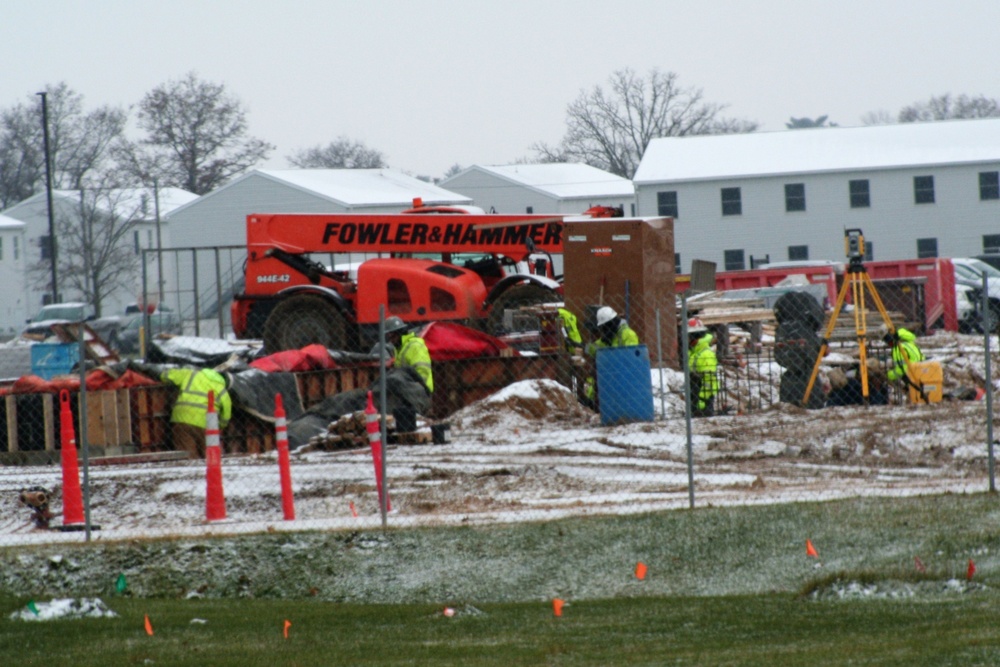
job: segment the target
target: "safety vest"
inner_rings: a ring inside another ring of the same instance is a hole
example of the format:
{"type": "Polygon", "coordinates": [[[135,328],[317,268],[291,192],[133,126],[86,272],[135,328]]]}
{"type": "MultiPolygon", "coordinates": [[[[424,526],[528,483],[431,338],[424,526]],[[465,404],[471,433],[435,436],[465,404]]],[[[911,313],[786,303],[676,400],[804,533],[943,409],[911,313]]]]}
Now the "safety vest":
{"type": "Polygon", "coordinates": [[[582,342],[582,337],[578,329],[576,316],[571,312],[564,308],[558,308],[558,314],[561,320],[565,341],[566,349],[572,351],[573,348],[581,346],[582,342]]]}
{"type": "Polygon", "coordinates": [[[718,361],[715,353],[711,348],[711,344],[714,339],[714,335],[706,333],[696,343],[689,353],[689,373],[698,376],[700,380],[698,396],[699,407],[704,407],[704,403],[711,399],[719,392],[719,382],[717,372],[718,361]]]}
{"type": "Polygon", "coordinates": [[[395,357],[394,366],[398,368],[411,367],[418,373],[423,380],[428,392],[433,393],[434,389],[432,366],[429,351],[424,340],[413,333],[407,333],[402,336],[400,349],[395,357]]]}
{"type": "Polygon", "coordinates": [[[219,417],[220,428],[225,427],[231,418],[232,402],[227,389],[225,378],[219,373],[210,369],[178,368],[169,370],[161,374],[161,380],[171,383],[181,389],[171,413],[171,422],[188,424],[204,429],[206,425],[209,390],[215,393],[215,408],[219,417]]]}
{"type": "Polygon", "coordinates": [[[610,345],[604,343],[603,339],[599,338],[588,346],[587,351],[591,356],[595,356],[598,349],[609,347],[613,348],[620,347],[636,346],[640,345],[638,335],[634,330],[630,328],[625,320],[621,320],[610,345]]]}
{"type": "Polygon", "coordinates": [[[893,346],[892,351],[893,366],[887,372],[887,376],[890,381],[895,381],[900,379],[906,374],[908,363],[924,361],[925,357],[915,342],[916,336],[907,329],[900,328],[896,331],[898,339],[897,344],[893,346]]]}

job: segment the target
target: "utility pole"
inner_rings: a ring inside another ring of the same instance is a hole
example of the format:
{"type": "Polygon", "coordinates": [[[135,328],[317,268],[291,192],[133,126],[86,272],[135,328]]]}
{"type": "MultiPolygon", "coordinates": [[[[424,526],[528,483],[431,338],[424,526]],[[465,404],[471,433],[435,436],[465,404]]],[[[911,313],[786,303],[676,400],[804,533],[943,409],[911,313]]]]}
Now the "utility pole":
{"type": "Polygon", "coordinates": [[[161,223],[159,199],[158,179],[154,177],[153,181],[156,233],[158,272],[158,304],[163,304],[164,294],[163,261],[161,231],[161,223]]]}
{"type": "Polygon", "coordinates": [[[48,214],[49,236],[49,252],[51,263],[52,303],[59,303],[57,275],[57,245],[55,230],[52,191],[52,179],[51,160],[49,144],[49,130],[47,106],[47,92],[40,92],[36,94],[41,96],[42,104],[43,144],[45,156],[47,202],[48,214]]]}

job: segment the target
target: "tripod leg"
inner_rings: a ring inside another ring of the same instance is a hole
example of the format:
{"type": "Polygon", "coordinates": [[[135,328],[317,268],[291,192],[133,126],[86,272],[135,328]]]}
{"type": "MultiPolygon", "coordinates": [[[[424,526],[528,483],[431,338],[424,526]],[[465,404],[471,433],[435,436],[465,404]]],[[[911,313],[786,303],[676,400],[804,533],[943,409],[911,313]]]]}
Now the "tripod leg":
{"type": "Polygon", "coordinates": [[[838,295],[834,308],[832,312],[823,337],[823,341],[815,362],[801,402],[802,407],[806,407],[816,380],[822,360],[828,351],[829,341],[838,318],[845,301],[847,290],[849,286],[849,281],[845,280],[838,295]]]}

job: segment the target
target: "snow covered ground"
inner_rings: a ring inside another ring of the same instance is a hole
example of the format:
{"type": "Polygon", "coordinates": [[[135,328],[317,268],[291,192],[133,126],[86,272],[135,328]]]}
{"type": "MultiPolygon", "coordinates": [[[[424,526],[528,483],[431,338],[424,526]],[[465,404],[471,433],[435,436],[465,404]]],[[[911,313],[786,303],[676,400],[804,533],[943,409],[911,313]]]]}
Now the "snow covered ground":
{"type": "MultiPolygon", "coordinates": [[[[454,415],[447,445],[404,445],[388,447],[387,466],[391,504],[389,526],[458,525],[539,520],[574,515],[632,513],[690,506],[686,425],[683,417],[682,374],[665,370],[661,396],[659,371],[652,371],[657,421],[605,427],[560,385],[544,380],[520,382],[454,415]]],[[[866,496],[980,492],[988,489],[986,407],[983,400],[920,406],[841,407],[810,411],[783,404],[757,411],[694,421],[692,439],[695,506],[772,503],[866,496]]],[[[214,535],[270,531],[369,528],[381,526],[370,451],[349,451],[292,453],[296,520],[283,521],[276,455],[226,457],[222,460],[228,520],[209,524],[204,521],[206,488],[204,464],[190,461],[90,467],[89,477],[95,541],[142,537],[214,535]]],[[[61,486],[60,469],[49,466],[0,468],[0,545],[83,541],[84,533],[36,530],[18,499],[19,489],[37,485],[56,490],[61,486]]],[[[946,386],[983,386],[983,338],[941,334],[922,342],[926,353],[947,363],[946,386]]],[[[750,369],[777,378],[781,369],[750,369]]],[[[62,509],[58,494],[53,509],[62,509]]]]}

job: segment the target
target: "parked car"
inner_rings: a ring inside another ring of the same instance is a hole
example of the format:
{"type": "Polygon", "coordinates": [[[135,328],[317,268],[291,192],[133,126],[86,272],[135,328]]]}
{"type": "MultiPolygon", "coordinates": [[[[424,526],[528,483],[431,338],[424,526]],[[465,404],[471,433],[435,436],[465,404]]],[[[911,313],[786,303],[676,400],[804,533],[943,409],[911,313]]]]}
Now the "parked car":
{"type": "Polygon", "coordinates": [[[44,305],[34,317],[27,321],[26,327],[21,331],[20,336],[26,339],[36,341],[42,341],[54,335],[52,326],[58,324],[85,322],[87,326],[107,344],[114,349],[117,345],[117,337],[122,325],[122,319],[116,316],[97,318],[88,304],[81,302],[66,302],[44,305]]]}
{"type": "Polygon", "coordinates": [[[981,291],[966,284],[956,283],[956,307],[959,332],[968,333],[980,331],[980,306],[979,295],[981,291]]]}
{"type": "MultiPolygon", "coordinates": [[[[172,311],[161,310],[148,315],[149,321],[149,329],[146,333],[146,341],[155,337],[167,335],[177,335],[182,333],[180,318],[172,311]]],[[[128,354],[134,354],[140,352],[140,330],[145,324],[145,318],[141,313],[132,316],[118,334],[118,348],[121,353],[128,354]]]]}
{"type": "Polygon", "coordinates": [[[982,331],[982,318],[979,313],[982,297],[983,275],[987,278],[988,299],[991,308],[988,314],[989,330],[996,329],[1000,319],[1000,270],[987,263],[975,258],[952,258],[950,262],[954,265],[956,285],[966,285],[973,289],[970,295],[976,304],[976,315],[973,330],[982,331]]]}

